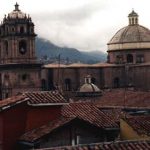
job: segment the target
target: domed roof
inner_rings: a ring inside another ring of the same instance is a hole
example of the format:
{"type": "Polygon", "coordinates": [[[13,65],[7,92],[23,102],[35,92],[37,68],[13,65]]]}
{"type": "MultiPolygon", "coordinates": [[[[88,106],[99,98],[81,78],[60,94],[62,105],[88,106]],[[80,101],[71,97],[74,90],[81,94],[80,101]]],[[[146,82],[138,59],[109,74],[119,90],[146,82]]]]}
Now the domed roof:
{"type": "Polygon", "coordinates": [[[79,92],[100,92],[100,89],[94,84],[90,83],[87,83],[83,84],[80,88],[79,92]]]}
{"type": "Polygon", "coordinates": [[[138,24],[138,14],[132,10],[132,12],[128,15],[129,21],[129,25],[125,27],[120,29],[112,38],[108,43],[108,51],[115,50],[133,49],[141,49],[150,48],[150,30],[147,28],[138,24]]]}
{"type": "Polygon", "coordinates": [[[26,14],[19,10],[19,6],[16,2],[15,6],[15,10],[14,10],[10,13],[8,14],[9,18],[14,18],[12,19],[19,18],[21,19],[26,17],[26,14]]]}
{"type": "Polygon", "coordinates": [[[150,30],[140,25],[131,25],[127,26],[119,30],[113,37],[108,44],[126,43],[141,42],[150,42],[150,30]]]}
{"type": "Polygon", "coordinates": [[[87,96],[91,97],[100,96],[102,92],[95,84],[91,83],[91,76],[89,75],[85,77],[85,83],[82,85],[77,93],[77,96],[86,96],[87,98],[87,96]]]}

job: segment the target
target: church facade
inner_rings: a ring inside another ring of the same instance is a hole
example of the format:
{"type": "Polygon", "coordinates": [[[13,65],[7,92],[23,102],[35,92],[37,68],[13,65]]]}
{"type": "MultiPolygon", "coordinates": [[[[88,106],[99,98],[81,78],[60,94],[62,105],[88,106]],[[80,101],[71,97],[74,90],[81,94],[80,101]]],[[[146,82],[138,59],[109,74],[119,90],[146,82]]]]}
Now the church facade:
{"type": "Polygon", "coordinates": [[[17,94],[21,92],[33,90],[38,90],[41,88],[40,85],[40,78],[41,64],[37,62],[35,54],[35,39],[36,35],[34,32],[34,25],[29,14],[28,16],[20,10],[19,11],[19,6],[16,2],[15,8],[12,12],[7,15],[5,15],[3,20],[0,26],[0,99],[6,98],[17,94]]]}

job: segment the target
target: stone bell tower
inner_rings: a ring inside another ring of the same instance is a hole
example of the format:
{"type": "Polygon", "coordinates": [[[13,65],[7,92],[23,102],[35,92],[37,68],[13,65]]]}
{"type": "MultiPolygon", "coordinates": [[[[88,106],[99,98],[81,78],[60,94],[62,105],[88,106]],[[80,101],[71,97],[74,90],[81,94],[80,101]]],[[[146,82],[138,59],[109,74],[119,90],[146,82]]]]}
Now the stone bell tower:
{"type": "Polygon", "coordinates": [[[39,90],[41,86],[40,85],[40,80],[41,64],[37,62],[35,54],[35,39],[36,35],[34,31],[34,24],[32,21],[30,16],[25,14],[19,8],[19,6],[16,2],[15,7],[15,8],[12,12],[7,15],[5,15],[3,21],[1,22],[0,29],[0,99],[1,99],[15,95],[21,92],[32,91],[39,90]]]}
{"type": "Polygon", "coordinates": [[[36,58],[35,57],[35,38],[36,34],[34,32],[34,25],[32,21],[30,16],[23,13],[19,8],[19,6],[16,2],[15,7],[15,9],[10,13],[6,16],[5,14],[5,16],[0,27],[1,49],[1,63],[5,64],[6,63],[23,63],[21,62],[27,63],[31,63],[35,62],[36,58]]]}

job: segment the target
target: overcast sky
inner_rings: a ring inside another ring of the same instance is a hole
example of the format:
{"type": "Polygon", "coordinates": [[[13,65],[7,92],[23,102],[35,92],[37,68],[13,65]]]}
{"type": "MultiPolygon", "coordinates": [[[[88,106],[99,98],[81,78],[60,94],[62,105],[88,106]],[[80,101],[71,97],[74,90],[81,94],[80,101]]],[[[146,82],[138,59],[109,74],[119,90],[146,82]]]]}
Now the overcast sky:
{"type": "MultiPolygon", "coordinates": [[[[42,37],[47,39],[53,43],[60,46],[70,47],[88,51],[97,50],[106,51],[108,42],[115,33],[121,28],[128,25],[128,20],[127,15],[134,9],[139,15],[139,23],[144,26],[150,28],[150,0],[17,0],[17,1],[20,6],[21,11],[31,15],[32,19],[35,24],[35,30],[39,37],[42,37]]],[[[10,13],[14,8],[15,0],[0,0],[0,7],[1,5],[0,14],[0,20],[2,21],[4,14],[10,13]]]]}

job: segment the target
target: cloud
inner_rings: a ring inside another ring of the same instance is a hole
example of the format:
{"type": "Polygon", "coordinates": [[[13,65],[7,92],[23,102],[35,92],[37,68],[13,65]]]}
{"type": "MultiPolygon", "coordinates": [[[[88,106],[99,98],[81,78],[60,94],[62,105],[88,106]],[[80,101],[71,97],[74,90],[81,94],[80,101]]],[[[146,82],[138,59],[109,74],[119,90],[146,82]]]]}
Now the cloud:
{"type": "MultiPolygon", "coordinates": [[[[35,24],[36,33],[40,36],[49,40],[55,44],[60,46],[71,47],[76,48],[82,50],[99,50],[106,51],[108,42],[115,33],[121,28],[128,25],[128,20],[127,16],[131,11],[133,7],[140,17],[139,20],[140,24],[148,27],[150,26],[150,22],[148,18],[150,18],[149,7],[149,1],[145,0],[140,1],[134,0],[74,0],[44,0],[40,1],[30,0],[16,0],[20,4],[20,9],[24,12],[31,15],[32,19],[35,24]]],[[[4,14],[6,14],[14,9],[13,5],[17,2],[14,0],[6,0],[1,2],[1,7],[4,8],[0,10],[0,15],[2,21],[4,14]]]]}

